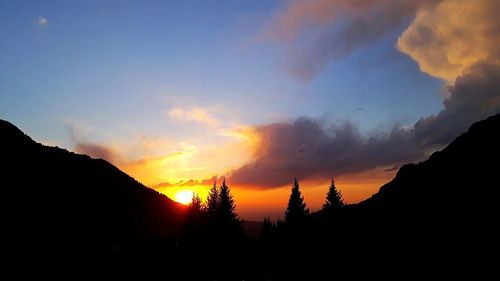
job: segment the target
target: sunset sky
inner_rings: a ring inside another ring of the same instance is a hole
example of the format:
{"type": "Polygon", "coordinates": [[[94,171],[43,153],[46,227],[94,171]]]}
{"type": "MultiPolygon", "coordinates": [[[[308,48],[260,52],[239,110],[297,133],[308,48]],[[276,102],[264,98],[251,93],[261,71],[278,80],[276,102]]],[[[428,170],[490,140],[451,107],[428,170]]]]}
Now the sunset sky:
{"type": "Polygon", "coordinates": [[[401,164],[422,160],[454,139],[473,122],[500,111],[500,0],[402,0],[288,0],[236,1],[232,0],[144,1],[38,1],[0,0],[0,117],[13,123],[37,141],[108,160],[143,183],[173,198],[180,191],[194,191],[204,198],[214,179],[225,177],[234,194],[239,214],[245,219],[260,220],[267,215],[277,219],[283,215],[293,178],[298,176],[306,202],[311,210],[317,210],[323,202],[331,177],[335,176],[337,184],[349,204],[365,199],[393,177],[401,164]]]}

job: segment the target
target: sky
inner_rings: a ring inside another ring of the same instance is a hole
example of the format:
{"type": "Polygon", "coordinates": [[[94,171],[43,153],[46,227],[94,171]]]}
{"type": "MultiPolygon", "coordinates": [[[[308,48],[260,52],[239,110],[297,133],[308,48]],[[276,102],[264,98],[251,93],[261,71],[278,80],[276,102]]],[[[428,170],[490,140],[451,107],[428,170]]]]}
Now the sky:
{"type": "Polygon", "coordinates": [[[227,0],[147,1],[44,1],[0,0],[0,117],[13,123],[37,141],[108,160],[146,185],[175,199],[179,191],[194,191],[204,197],[214,180],[226,179],[234,194],[239,214],[245,219],[260,220],[265,216],[280,218],[283,214],[294,177],[299,179],[306,202],[312,211],[321,208],[331,177],[335,178],[346,202],[355,203],[367,198],[393,177],[401,164],[421,161],[465,131],[471,123],[500,112],[500,21],[495,12],[500,10],[500,2],[493,0],[358,0],[291,0],[233,1],[227,0]]]}

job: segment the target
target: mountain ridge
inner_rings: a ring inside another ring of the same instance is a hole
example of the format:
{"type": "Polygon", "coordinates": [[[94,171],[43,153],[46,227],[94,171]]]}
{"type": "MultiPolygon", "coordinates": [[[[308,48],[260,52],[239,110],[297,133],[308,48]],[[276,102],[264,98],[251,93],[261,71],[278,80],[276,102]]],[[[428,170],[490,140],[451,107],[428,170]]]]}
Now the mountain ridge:
{"type": "Polygon", "coordinates": [[[132,262],[129,256],[141,256],[151,252],[152,245],[161,245],[167,251],[176,251],[175,242],[181,230],[182,220],[186,207],[162,194],[143,185],[105,160],[92,158],[86,155],[78,154],[56,147],[45,146],[34,141],[15,126],[7,121],[0,120],[0,150],[1,160],[0,167],[2,186],[2,215],[8,249],[11,256],[20,258],[24,261],[12,264],[25,264],[25,257],[44,259],[39,269],[57,273],[50,265],[64,266],[70,271],[78,271],[85,267],[96,272],[106,271],[110,272],[115,268],[128,268],[124,265],[132,262]],[[52,252],[52,257],[45,257],[44,252],[52,252]],[[72,257],[73,261],[60,258],[63,256],[72,257]],[[107,265],[111,260],[115,265],[107,265]]]}
{"type": "MultiPolygon", "coordinates": [[[[9,257],[8,268],[23,273],[25,264],[35,269],[38,274],[47,275],[81,272],[140,277],[162,274],[165,265],[180,266],[191,262],[192,253],[178,245],[185,207],[143,185],[108,162],[37,143],[9,122],[0,120],[0,177],[2,197],[3,244],[9,257]]],[[[424,162],[403,165],[391,181],[383,185],[377,193],[362,202],[344,207],[335,221],[303,230],[308,233],[299,240],[292,235],[272,246],[270,252],[259,248],[237,253],[249,263],[249,267],[263,268],[274,261],[280,259],[298,262],[290,251],[290,242],[304,246],[298,251],[306,256],[315,256],[317,249],[337,254],[326,260],[310,260],[296,266],[314,270],[318,278],[329,270],[331,264],[348,268],[354,264],[373,270],[374,274],[396,274],[391,268],[397,267],[402,271],[425,275],[436,273],[459,275],[464,272],[493,272],[496,267],[488,257],[495,254],[498,237],[495,225],[500,212],[496,198],[496,190],[500,185],[500,113],[476,123],[442,150],[434,153],[424,162]],[[322,270],[317,267],[323,263],[322,270]]],[[[198,265],[208,267],[215,260],[198,265]]],[[[322,220],[319,211],[315,219],[322,220]]]]}

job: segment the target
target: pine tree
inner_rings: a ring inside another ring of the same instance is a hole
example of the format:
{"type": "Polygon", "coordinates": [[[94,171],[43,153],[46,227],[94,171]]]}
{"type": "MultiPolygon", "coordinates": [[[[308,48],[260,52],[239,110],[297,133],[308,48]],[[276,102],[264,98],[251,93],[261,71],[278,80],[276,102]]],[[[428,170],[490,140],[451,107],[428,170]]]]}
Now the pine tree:
{"type": "Polygon", "coordinates": [[[198,195],[198,193],[194,193],[192,199],[193,200],[189,203],[187,213],[188,216],[200,216],[203,212],[203,204],[201,199],[198,195]]]}
{"type": "Polygon", "coordinates": [[[184,237],[185,241],[189,241],[189,243],[193,243],[193,241],[199,241],[203,237],[205,224],[204,225],[205,219],[204,207],[201,199],[196,192],[192,198],[192,200],[188,206],[184,227],[184,237]]]}
{"type": "Polygon", "coordinates": [[[235,203],[229,187],[226,184],[225,179],[224,179],[219,191],[218,212],[217,217],[221,225],[225,227],[239,227],[240,221],[236,213],[235,208],[235,203]]]}
{"type": "Polygon", "coordinates": [[[216,180],[215,179],[212,187],[209,192],[207,197],[206,210],[210,218],[215,218],[219,208],[219,191],[216,184],[216,180]]]}
{"type": "Polygon", "coordinates": [[[285,223],[290,226],[295,226],[302,225],[307,219],[310,211],[306,208],[306,204],[302,195],[301,194],[299,184],[297,179],[295,177],[294,182],[292,187],[287,209],[285,213],[285,223]]]}
{"type": "Polygon", "coordinates": [[[330,212],[334,212],[339,209],[344,205],[341,193],[336,189],[334,178],[332,178],[327,195],[326,196],[326,201],[323,206],[323,208],[322,208],[325,213],[330,212]]]}
{"type": "Polygon", "coordinates": [[[262,225],[261,238],[261,240],[265,243],[272,239],[272,237],[274,230],[275,227],[271,221],[269,217],[265,217],[262,225]]]}

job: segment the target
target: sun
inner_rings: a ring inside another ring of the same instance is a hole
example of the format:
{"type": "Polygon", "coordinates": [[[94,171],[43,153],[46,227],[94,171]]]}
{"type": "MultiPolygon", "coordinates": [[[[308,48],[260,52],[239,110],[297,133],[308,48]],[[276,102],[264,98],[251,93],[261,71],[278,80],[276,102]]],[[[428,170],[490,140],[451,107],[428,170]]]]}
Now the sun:
{"type": "Polygon", "coordinates": [[[192,200],[193,195],[193,191],[189,190],[183,190],[176,192],[174,196],[175,199],[174,200],[178,202],[186,205],[190,203],[192,200]]]}

